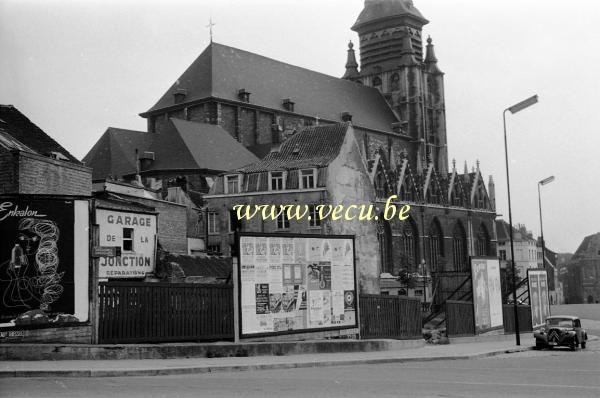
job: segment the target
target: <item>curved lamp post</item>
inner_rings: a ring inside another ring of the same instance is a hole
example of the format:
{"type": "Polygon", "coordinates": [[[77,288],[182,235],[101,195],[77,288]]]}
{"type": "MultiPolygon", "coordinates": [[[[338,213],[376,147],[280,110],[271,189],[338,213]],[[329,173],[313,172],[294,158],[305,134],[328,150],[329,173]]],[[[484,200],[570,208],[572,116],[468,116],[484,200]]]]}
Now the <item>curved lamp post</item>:
{"type": "Polygon", "coordinates": [[[539,97],[535,95],[504,110],[503,115],[504,137],[507,185],[508,199],[509,221],[509,232],[511,256],[512,274],[512,286],[514,301],[513,305],[514,311],[515,332],[516,340],[516,345],[520,346],[520,334],[518,316],[517,298],[516,291],[516,277],[514,252],[513,233],[510,189],[509,166],[508,158],[507,141],[506,114],[509,110],[513,114],[517,113],[537,103],[539,97]]]}
{"type": "Polygon", "coordinates": [[[540,222],[541,238],[542,250],[543,268],[545,269],[546,267],[545,252],[545,243],[543,231],[542,213],[541,196],[540,187],[548,184],[554,181],[555,177],[554,176],[550,176],[550,177],[544,179],[538,182],[538,198],[539,204],[540,222]]]}

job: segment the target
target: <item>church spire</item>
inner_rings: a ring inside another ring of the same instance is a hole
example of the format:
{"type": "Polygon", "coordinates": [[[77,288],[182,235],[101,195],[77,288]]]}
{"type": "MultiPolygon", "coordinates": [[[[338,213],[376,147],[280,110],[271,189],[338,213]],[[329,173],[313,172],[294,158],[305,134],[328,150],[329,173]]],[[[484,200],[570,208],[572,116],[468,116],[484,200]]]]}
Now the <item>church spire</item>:
{"type": "Polygon", "coordinates": [[[438,68],[437,64],[438,60],[435,54],[434,48],[431,37],[428,37],[427,41],[425,62],[427,71],[433,74],[443,74],[443,72],[438,68]]]}
{"type": "Polygon", "coordinates": [[[354,81],[358,80],[361,76],[358,70],[358,64],[355,55],[354,45],[351,40],[348,45],[348,49],[347,62],[345,67],[346,69],[344,76],[341,78],[354,81]]]}

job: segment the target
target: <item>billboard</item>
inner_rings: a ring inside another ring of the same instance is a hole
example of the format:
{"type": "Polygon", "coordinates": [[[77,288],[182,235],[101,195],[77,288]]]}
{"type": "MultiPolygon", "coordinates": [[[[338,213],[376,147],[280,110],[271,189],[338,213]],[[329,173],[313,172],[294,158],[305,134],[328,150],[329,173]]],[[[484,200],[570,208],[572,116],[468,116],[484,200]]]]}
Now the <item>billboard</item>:
{"type": "Polygon", "coordinates": [[[532,320],[532,326],[535,328],[544,325],[547,317],[550,316],[550,310],[548,296],[549,296],[547,271],[543,269],[530,269],[527,271],[532,320]]]}
{"type": "Polygon", "coordinates": [[[357,317],[357,302],[355,273],[354,238],[347,236],[248,234],[241,233],[239,239],[239,261],[238,278],[240,318],[240,333],[241,337],[353,328],[358,326],[357,317]]]}
{"type": "Polygon", "coordinates": [[[89,208],[87,200],[35,199],[28,197],[15,197],[13,198],[0,198],[0,277],[0,327],[22,327],[87,321],[89,308],[88,291],[89,253],[89,208]]]}
{"type": "Polygon", "coordinates": [[[142,278],[155,269],[155,261],[157,226],[157,216],[153,214],[134,213],[103,209],[97,208],[96,213],[96,220],[99,230],[99,245],[104,248],[113,247],[121,248],[119,255],[115,256],[99,255],[99,278],[142,278]]]}
{"type": "Polygon", "coordinates": [[[471,257],[471,266],[473,290],[473,299],[475,323],[475,332],[479,333],[502,327],[503,325],[503,316],[502,297],[499,258],[471,257]]]}

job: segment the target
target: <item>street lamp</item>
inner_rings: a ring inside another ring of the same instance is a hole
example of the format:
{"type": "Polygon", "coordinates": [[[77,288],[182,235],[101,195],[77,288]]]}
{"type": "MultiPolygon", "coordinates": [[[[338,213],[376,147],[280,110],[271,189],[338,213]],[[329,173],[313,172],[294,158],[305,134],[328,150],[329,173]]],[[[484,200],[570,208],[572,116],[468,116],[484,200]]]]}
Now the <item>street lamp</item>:
{"type": "Polygon", "coordinates": [[[520,346],[520,334],[518,316],[517,298],[516,289],[516,278],[513,234],[510,187],[509,168],[507,142],[506,117],[507,110],[514,114],[523,110],[537,103],[539,97],[535,95],[504,110],[503,115],[504,137],[505,154],[506,168],[509,216],[509,232],[511,256],[512,272],[512,287],[514,300],[513,304],[516,341],[516,345],[520,346]]]}
{"type": "Polygon", "coordinates": [[[550,177],[544,179],[538,182],[538,199],[539,203],[540,221],[541,238],[542,250],[543,268],[545,269],[546,267],[545,254],[545,244],[543,230],[542,214],[541,197],[540,187],[548,184],[554,181],[555,177],[554,176],[550,176],[550,177]]]}

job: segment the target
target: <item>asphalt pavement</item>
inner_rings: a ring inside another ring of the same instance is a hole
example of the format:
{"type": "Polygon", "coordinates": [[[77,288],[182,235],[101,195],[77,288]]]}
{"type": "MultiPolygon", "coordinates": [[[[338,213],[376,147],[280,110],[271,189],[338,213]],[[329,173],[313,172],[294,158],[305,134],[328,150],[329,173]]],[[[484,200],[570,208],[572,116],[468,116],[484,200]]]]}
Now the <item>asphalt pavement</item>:
{"type": "Polygon", "coordinates": [[[279,398],[310,397],[543,397],[600,397],[600,345],[573,352],[561,349],[549,351],[528,351],[478,359],[356,365],[312,368],[277,369],[230,373],[223,372],[186,375],[147,377],[92,378],[14,378],[0,379],[0,396],[5,397],[171,397],[275,397],[279,398]]]}

